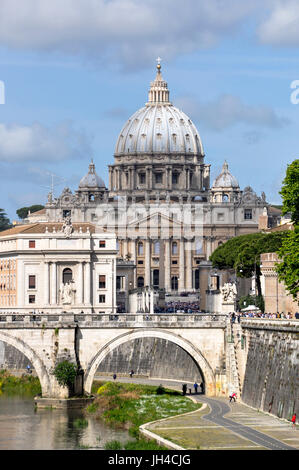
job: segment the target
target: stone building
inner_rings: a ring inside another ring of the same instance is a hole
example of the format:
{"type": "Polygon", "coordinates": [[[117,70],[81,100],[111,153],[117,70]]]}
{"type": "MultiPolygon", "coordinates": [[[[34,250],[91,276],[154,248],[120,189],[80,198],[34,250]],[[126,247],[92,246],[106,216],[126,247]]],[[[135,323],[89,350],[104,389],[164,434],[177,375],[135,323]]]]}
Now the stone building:
{"type": "MultiPolygon", "coordinates": [[[[57,313],[70,310],[75,313],[89,313],[93,312],[108,313],[116,313],[117,297],[117,256],[116,239],[114,234],[103,232],[95,224],[87,223],[73,223],[67,218],[64,223],[38,223],[26,225],[20,225],[0,233],[0,311],[24,313],[33,312],[57,313]]],[[[122,277],[124,278],[123,285],[126,285],[127,272],[123,267],[122,277]]]]}
{"type": "Polygon", "coordinates": [[[206,309],[206,291],[211,285],[211,264],[208,258],[217,246],[232,237],[258,231],[260,214],[269,207],[264,193],[259,197],[249,185],[242,191],[235,177],[230,172],[226,161],[220,174],[210,186],[210,164],[206,163],[202,142],[198,131],[189,117],[170,102],[168,86],[161,74],[161,65],[158,64],[155,80],[151,83],[147,103],[130,117],[121,130],[115,146],[114,163],[109,166],[109,188],[97,174],[94,162],[89,165],[88,173],[81,180],[77,190],[73,193],[67,187],[57,199],[50,193],[45,207],[47,221],[52,222],[62,221],[64,217],[71,216],[73,223],[95,223],[117,234],[119,256],[136,264],[134,287],[150,286],[170,294],[185,293],[200,293],[201,309],[206,309]]]}

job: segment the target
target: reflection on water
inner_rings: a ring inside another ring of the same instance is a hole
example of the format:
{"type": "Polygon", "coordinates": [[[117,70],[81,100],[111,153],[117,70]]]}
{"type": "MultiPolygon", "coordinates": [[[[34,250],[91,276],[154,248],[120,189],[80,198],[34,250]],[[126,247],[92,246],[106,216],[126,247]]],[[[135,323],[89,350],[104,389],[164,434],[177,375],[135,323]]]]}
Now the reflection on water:
{"type": "Polygon", "coordinates": [[[35,409],[33,398],[15,397],[9,397],[2,394],[0,397],[0,450],[45,450],[68,449],[93,448],[103,449],[106,442],[114,439],[124,442],[130,439],[126,431],[114,430],[109,428],[99,421],[92,417],[84,416],[81,410],[41,409],[35,409]],[[80,426],[79,419],[83,419],[87,421],[86,426],[80,426]]]}

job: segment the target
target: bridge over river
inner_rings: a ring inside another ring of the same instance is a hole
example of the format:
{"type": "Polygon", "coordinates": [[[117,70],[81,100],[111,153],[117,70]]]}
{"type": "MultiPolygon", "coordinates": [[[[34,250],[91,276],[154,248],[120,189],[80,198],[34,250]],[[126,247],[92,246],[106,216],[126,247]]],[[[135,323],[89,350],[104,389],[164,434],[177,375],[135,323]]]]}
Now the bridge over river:
{"type": "Polygon", "coordinates": [[[295,410],[298,414],[299,366],[299,320],[242,318],[240,322],[232,325],[228,315],[203,313],[185,314],[74,314],[69,312],[60,314],[20,314],[16,312],[1,312],[0,317],[0,341],[15,348],[27,357],[39,378],[44,398],[65,398],[69,396],[69,390],[59,385],[53,374],[54,367],[62,360],[68,360],[77,365],[79,371],[75,386],[75,393],[90,393],[95,374],[100,371],[107,372],[103,365],[109,363],[109,358],[116,358],[115,364],[119,365],[120,351],[126,350],[133,360],[136,349],[131,345],[160,344],[156,350],[140,346],[138,361],[142,362],[142,356],[152,356],[152,362],[167,362],[171,375],[165,375],[165,368],[155,369],[158,373],[155,377],[166,377],[181,380],[179,373],[184,373],[185,363],[178,358],[184,357],[193,363],[200,376],[206,397],[226,396],[233,390],[249,405],[275,414],[288,419],[295,410]]]}
{"type": "Polygon", "coordinates": [[[0,340],[14,347],[26,356],[34,368],[40,380],[43,397],[68,397],[68,391],[59,385],[52,373],[57,363],[63,360],[68,360],[78,365],[80,372],[77,387],[77,391],[82,387],[85,392],[90,393],[94,376],[99,366],[108,354],[126,342],[141,338],[159,338],[175,344],[186,352],[198,366],[204,383],[205,393],[211,396],[226,393],[227,385],[227,371],[225,367],[226,349],[229,323],[227,315],[197,314],[124,314],[115,315],[97,314],[80,314],[64,313],[60,315],[46,314],[39,315],[11,313],[7,315],[0,314],[0,340]]]}

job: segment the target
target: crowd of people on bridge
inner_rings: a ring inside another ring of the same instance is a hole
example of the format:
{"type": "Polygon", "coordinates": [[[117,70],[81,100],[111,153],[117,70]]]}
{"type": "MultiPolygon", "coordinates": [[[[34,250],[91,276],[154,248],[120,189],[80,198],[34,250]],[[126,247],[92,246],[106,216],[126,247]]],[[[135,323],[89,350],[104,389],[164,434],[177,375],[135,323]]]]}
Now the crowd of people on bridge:
{"type": "Polygon", "coordinates": [[[155,306],[155,310],[154,308],[155,313],[199,313],[200,311],[200,305],[199,301],[191,301],[187,302],[181,301],[167,301],[169,302],[165,302],[165,307],[161,307],[155,306]]]}
{"type": "Polygon", "coordinates": [[[286,313],[281,312],[275,313],[267,313],[250,311],[248,312],[232,312],[229,314],[232,323],[239,322],[240,324],[241,318],[249,318],[270,319],[299,319],[299,312],[296,312],[293,316],[290,312],[286,313]]]}

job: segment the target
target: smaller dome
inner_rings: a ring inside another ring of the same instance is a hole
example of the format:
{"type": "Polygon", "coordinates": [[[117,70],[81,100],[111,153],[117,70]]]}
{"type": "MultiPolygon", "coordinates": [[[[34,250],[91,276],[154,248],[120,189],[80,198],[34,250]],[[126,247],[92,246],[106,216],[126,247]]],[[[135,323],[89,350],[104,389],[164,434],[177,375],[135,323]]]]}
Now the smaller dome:
{"type": "Polygon", "coordinates": [[[225,161],[222,168],[222,171],[215,180],[212,186],[212,189],[219,188],[239,188],[239,185],[237,180],[229,171],[227,162],[225,161]]]}
{"type": "Polygon", "coordinates": [[[80,180],[79,187],[81,189],[92,189],[105,188],[105,184],[103,180],[99,177],[95,171],[95,166],[93,162],[94,161],[92,161],[89,166],[89,170],[87,174],[80,180]]]}

